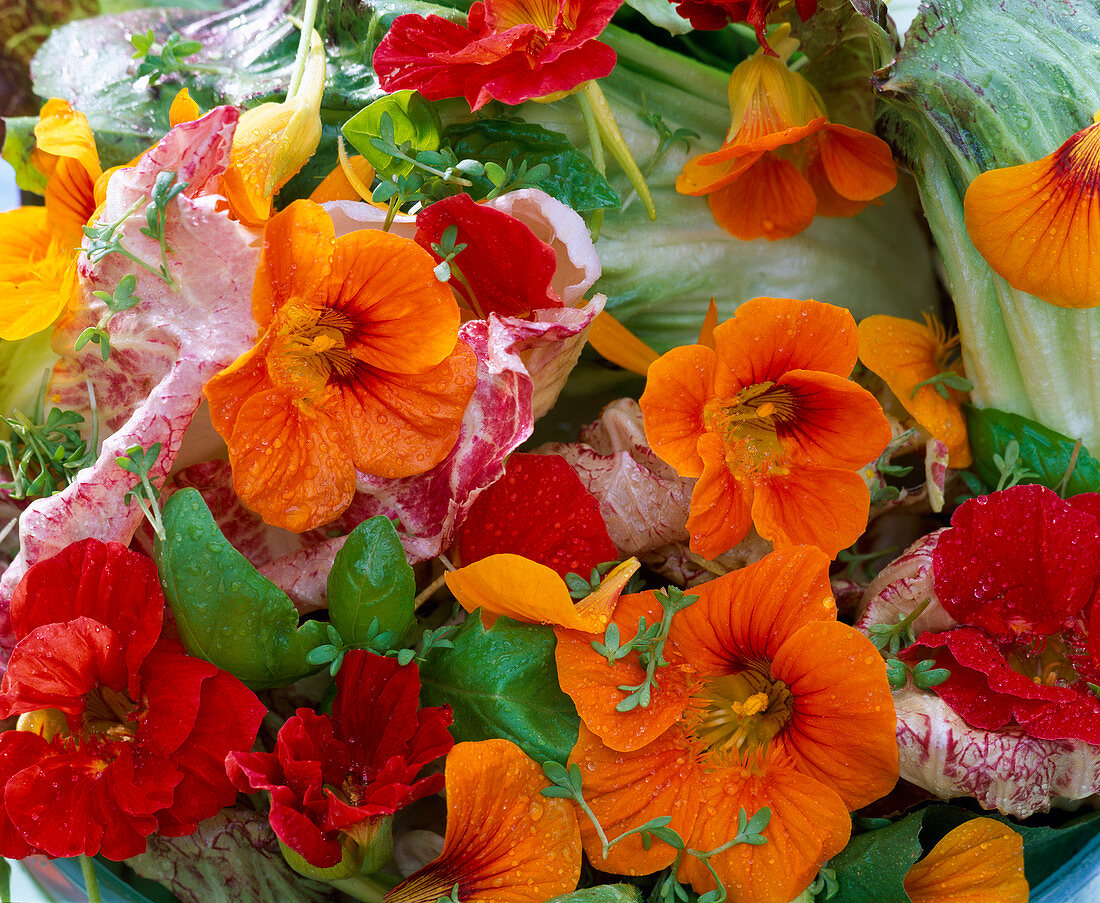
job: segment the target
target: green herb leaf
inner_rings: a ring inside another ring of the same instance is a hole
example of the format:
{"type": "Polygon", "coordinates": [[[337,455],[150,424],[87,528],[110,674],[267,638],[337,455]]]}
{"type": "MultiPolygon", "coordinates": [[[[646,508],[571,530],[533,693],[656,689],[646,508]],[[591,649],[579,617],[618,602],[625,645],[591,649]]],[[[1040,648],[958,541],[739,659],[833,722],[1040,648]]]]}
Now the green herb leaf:
{"type": "MultiPolygon", "coordinates": [[[[1021,483],[1038,483],[1056,490],[1060,488],[1070,467],[1076,441],[1025,417],[994,409],[969,406],[966,410],[970,442],[974,457],[974,469],[983,482],[995,488],[1001,480],[1001,470],[997,465],[996,458],[1004,464],[1012,457],[1011,443],[1016,442],[1016,454],[1011,463],[1035,475],[1020,479],[1021,483]]],[[[1082,446],[1078,452],[1065,489],[1065,496],[1100,491],[1100,462],[1082,446]]]]}
{"type": "Polygon", "coordinates": [[[190,488],[173,493],[163,510],[166,539],[155,542],[154,555],[167,601],[175,615],[180,636],[188,651],[233,674],[254,689],[285,686],[317,669],[306,660],[311,650],[327,641],[324,623],[309,620],[299,627],[297,610],[284,592],[261,575],[224,537],[198,491],[190,488]]]}
{"type": "Polygon", "coordinates": [[[601,885],[580,890],[564,895],[553,898],[547,903],[640,903],[642,898],[640,890],[635,886],[628,884],[617,884],[615,885],[601,885]]]}
{"type": "Polygon", "coordinates": [[[360,524],[349,536],[335,558],[328,580],[329,619],[346,644],[360,646],[375,638],[368,635],[371,621],[376,618],[381,630],[396,634],[396,645],[401,645],[409,636],[415,624],[413,601],[415,597],[415,579],[392,521],[383,516],[376,516],[360,524]]]}
{"type": "Polygon", "coordinates": [[[566,136],[534,124],[516,120],[485,119],[472,122],[451,125],[444,132],[444,141],[449,142],[458,158],[473,158],[485,163],[485,174],[481,176],[469,175],[475,186],[470,190],[476,200],[486,196],[496,187],[492,174],[502,180],[509,163],[526,162],[529,176],[532,168],[544,163],[550,172],[538,182],[542,189],[579,212],[618,207],[621,201],[617,193],[596,169],[589,158],[575,147],[566,136]]]}
{"type": "Polygon", "coordinates": [[[489,630],[483,627],[480,610],[469,616],[452,638],[454,648],[435,652],[421,667],[423,705],[450,704],[456,716],[451,730],[457,742],[499,738],[511,740],[537,761],[565,762],[578,736],[579,720],[574,705],[558,684],[554,653],[556,642],[553,630],[545,626],[523,625],[501,616],[489,630]]]}

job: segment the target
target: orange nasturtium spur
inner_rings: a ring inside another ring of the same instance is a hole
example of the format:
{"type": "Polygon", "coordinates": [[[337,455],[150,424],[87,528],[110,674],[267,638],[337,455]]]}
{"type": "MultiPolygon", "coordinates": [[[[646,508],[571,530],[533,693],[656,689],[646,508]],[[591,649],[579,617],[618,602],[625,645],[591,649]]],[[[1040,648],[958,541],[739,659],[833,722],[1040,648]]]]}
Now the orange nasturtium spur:
{"type": "Polygon", "coordinates": [[[758,298],[741,304],[734,317],[713,330],[714,348],[693,344],[672,349],[650,366],[641,402],[647,439],[656,453],[682,476],[699,478],[692,494],[688,523],[691,550],[712,559],[741,541],[752,526],[777,548],[803,544],[819,547],[831,557],[854,542],[866,528],[870,491],[856,471],[879,456],[891,438],[889,423],[874,396],[848,379],[857,359],[858,342],[855,322],[848,310],[812,300],[758,298]]]}
{"type": "Polygon", "coordinates": [[[716,223],[741,240],[788,238],[806,229],[816,216],[851,217],[896,185],[896,170],[888,145],[872,134],[828,121],[823,101],[806,78],[788,70],[785,60],[795,45],[788,36],[772,42],[780,56],[771,55],[762,48],[733,71],[728,88],[732,123],[723,147],[688,160],[675,186],[679,193],[696,196],[706,195],[716,223]]]}
{"type": "MultiPolygon", "coordinates": [[[[580,765],[584,797],[607,837],[618,837],[654,818],[665,818],[691,851],[715,852],[740,834],[739,815],[770,811],[762,845],[736,844],[708,858],[711,867],[733,900],[743,903],[788,903],[810,883],[822,863],[845,847],[850,833],[849,813],[890,791],[898,777],[895,716],[883,661],[874,646],[853,628],[837,621],[828,575],[829,559],[817,549],[803,547],[774,552],[757,563],[691,589],[697,600],[674,611],[649,698],[631,706],[628,693],[650,677],[652,654],[643,665],[639,654],[618,655],[608,644],[597,649],[589,633],[557,628],[556,664],[562,689],[572,698],[583,723],[568,763],[580,765]]],[[[581,819],[583,845],[595,867],[622,874],[645,875],[679,862],[678,875],[701,893],[715,888],[715,879],[701,859],[662,842],[645,845],[637,834],[615,843],[607,854],[592,823],[581,819]]],[[[668,604],[652,591],[620,597],[613,621],[624,642],[647,624],[667,624],[668,604]]]]}
{"type": "Polygon", "coordinates": [[[1100,305],[1100,280],[1093,259],[1098,218],[1097,200],[1100,189],[1100,111],[1090,125],[1069,137],[1057,150],[1034,162],[983,172],[971,182],[964,199],[965,224],[970,239],[992,269],[1016,288],[1057,306],[1069,308],[1089,308],[1100,305]]]}
{"type": "Polygon", "coordinates": [[[458,339],[459,309],[448,287],[435,278],[433,258],[411,240],[380,231],[358,231],[335,239],[332,221],[319,205],[299,200],[268,221],[252,297],[253,314],[263,330],[255,346],[205,386],[214,425],[227,443],[237,495],[269,523],[300,533],[328,522],[347,509],[355,491],[357,471],[391,478],[423,473],[445,457],[457,439],[460,422],[476,383],[474,352],[458,339]]]}

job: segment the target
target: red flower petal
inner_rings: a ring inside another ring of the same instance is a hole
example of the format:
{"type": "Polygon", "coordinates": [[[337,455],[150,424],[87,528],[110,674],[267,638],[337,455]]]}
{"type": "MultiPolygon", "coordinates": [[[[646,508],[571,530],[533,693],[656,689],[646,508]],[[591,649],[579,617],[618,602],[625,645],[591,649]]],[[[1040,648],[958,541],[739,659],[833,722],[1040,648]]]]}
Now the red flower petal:
{"type": "MultiPolygon", "coordinates": [[[[0,786],[4,786],[11,777],[24,769],[37,763],[48,751],[49,745],[42,737],[33,732],[9,730],[0,734],[0,786]]],[[[10,859],[21,859],[40,851],[28,843],[12,822],[3,803],[3,794],[0,792],[0,855],[10,859]]]]}
{"type": "Polygon", "coordinates": [[[11,600],[11,616],[16,638],[21,639],[41,625],[69,621],[84,615],[115,631],[124,644],[127,670],[134,675],[159,636],[163,619],[164,601],[155,565],[150,559],[119,544],[87,539],[70,545],[57,554],[32,566],[17,587],[11,600]]]}
{"type": "Polygon", "coordinates": [[[456,245],[467,245],[453,260],[452,267],[458,269],[468,285],[453,276],[449,284],[472,310],[483,316],[493,313],[503,316],[526,317],[532,310],[561,307],[562,303],[551,286],[556,267],[556,256],[552,248],[540,239],[524,224],[510,215],[475,202],[465,193],[439,201],[425,208],[417,215],[415,240],[438,261],[443,260],[430,246],[440,242],[445,229],[453,225],[457,227],[456,245]]]}
{"type": "Polygon", "coordinates": [[[618,552],[609,537],[596,500],[562,456],[515,453],[508,458],[505,476],[479,495],[458,533],[458,547],[463,564],[469,564],[493,554],[512,553],[545,565],[563,576],[571,571],[587,577],[595,564],[618,559],[618,552]]]}
{"type": "Polygon", "coordinates": [[[948,681],[933,688],[970,726],[996,731],[1014,720],[1029,735],[1042,739],[1077,739],[1100,745],[1100,701],[1089,692],[1066,686],[1047,686],[1012,669],[994,640],[980,630],[964,627],[940,633],[924,633],[902,656],[911,663],[930,658],[935,660],[937,668],[946,668],[952,674],[948,681]]]}
{"type": "Polygon", "coordinates": [[[1096,518],[1063,501],[1054,492],[1039,485],[1020,485],[963,503],[952,516],[952,528],[943,533],[933,553],[934,588],[944,608],[960,622],[981,628],[995,637],[1010,638],[1022,635],[1048,636],[1074,624],[1095,595],[1100,571],[1100,525],[1096,518]]]}

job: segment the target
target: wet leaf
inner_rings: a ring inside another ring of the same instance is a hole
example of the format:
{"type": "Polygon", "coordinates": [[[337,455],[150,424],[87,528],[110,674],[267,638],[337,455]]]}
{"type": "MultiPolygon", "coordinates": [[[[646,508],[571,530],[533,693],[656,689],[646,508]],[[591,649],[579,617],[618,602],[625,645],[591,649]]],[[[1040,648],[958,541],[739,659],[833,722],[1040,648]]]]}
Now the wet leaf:
{"type": "Polygon", "coordinates": [[[460,742],[499,738],[511,740],[538,762],[549,760],[564,763],[576,741],[580,722],[572,702],[559,687],[554,656],[556,641],[552,628],[520,624],[505,617],[498,618],[491,629],[484,629],[479,609],[465,621],[453,638],[454,648],[431,654],[421,668],[422,701],[425,706],[450,705],[455,713],[451,734],[460,742]]]}
{"type": "Polygon", "coordinates": [[[310,651],[327,640],[323,623],[314,620],[298,626],[298,613],[288,596],[264,577],[226,540],[198,491],[190,488],[175,492],[163,508],[166,541],[156,541],[154,555],[167,601],[174,614],[181,639],[189,652],[235,675],[253,689],[285,686],[318,669],[305,660],[310,651]]]}

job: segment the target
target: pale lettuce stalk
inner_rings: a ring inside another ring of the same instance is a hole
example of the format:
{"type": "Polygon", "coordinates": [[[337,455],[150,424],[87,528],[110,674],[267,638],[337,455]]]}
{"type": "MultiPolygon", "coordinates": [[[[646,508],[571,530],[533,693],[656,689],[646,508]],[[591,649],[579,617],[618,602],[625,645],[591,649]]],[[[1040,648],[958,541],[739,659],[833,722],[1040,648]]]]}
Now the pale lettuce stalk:
{"type": "Polygon", "coordinates": [[[1045,156],[1086,125],[1100,105],[1100,9],[1092,0],[1030,1],[944,0],[921,10],[906,37],[905,47],[879,80],[879,93],[889,106],[880,123],[899,156],[914,170],[929,227],[940,250],[959,321],[967,376],[974,384],[973,402],[1029,417],[1095,448],[1100,448],[1100,310],[1063,310],[1013,288],[993,273],[966,236],[962,201],[971,180],[983,171],[1028,162],[1045,156]]]}

